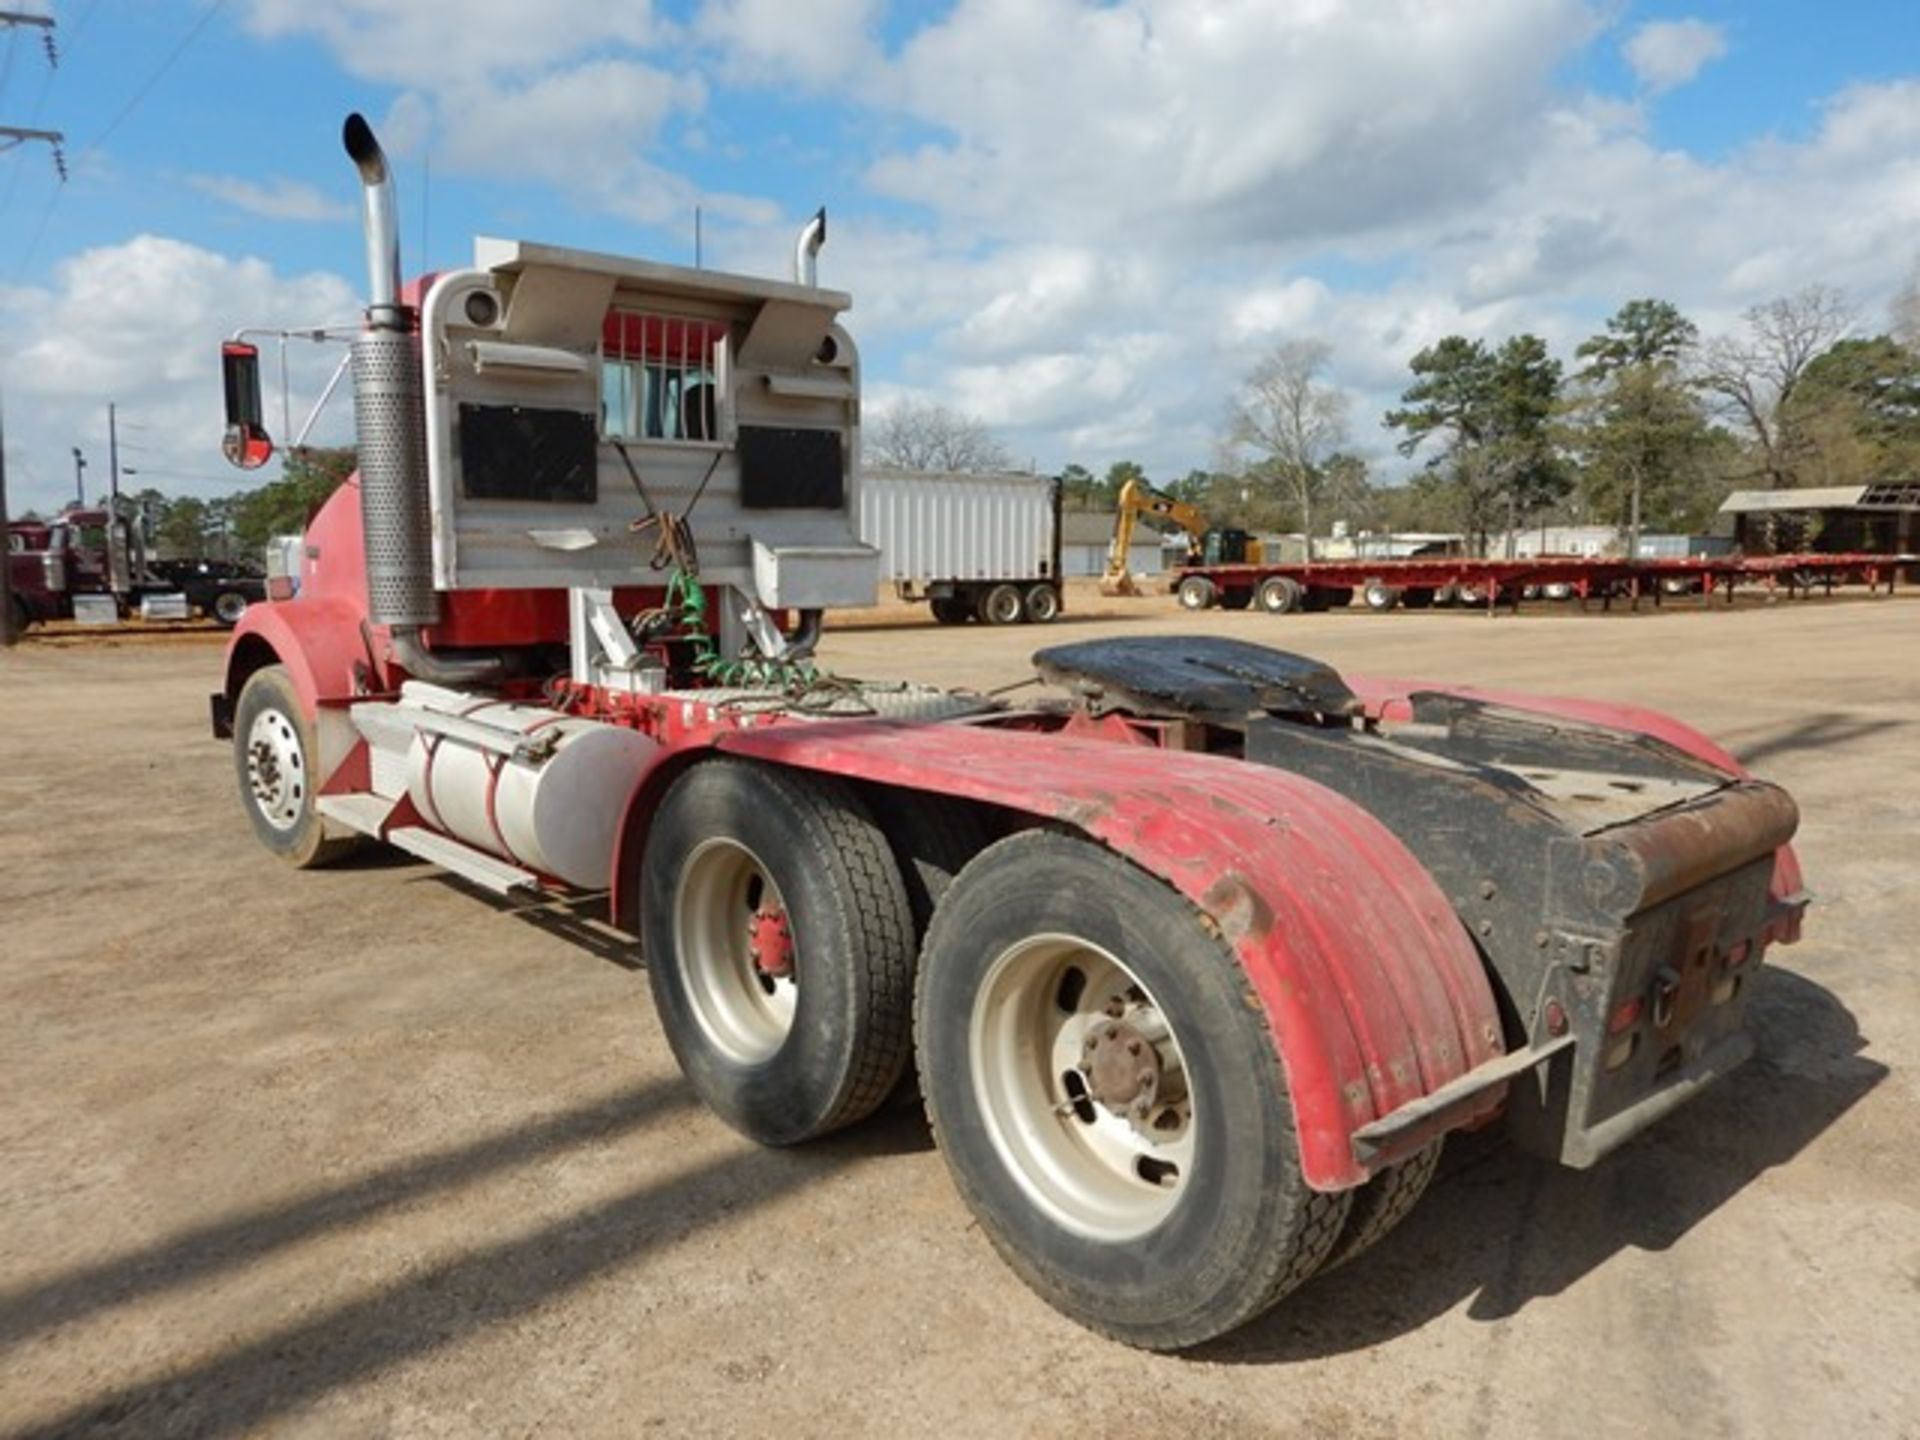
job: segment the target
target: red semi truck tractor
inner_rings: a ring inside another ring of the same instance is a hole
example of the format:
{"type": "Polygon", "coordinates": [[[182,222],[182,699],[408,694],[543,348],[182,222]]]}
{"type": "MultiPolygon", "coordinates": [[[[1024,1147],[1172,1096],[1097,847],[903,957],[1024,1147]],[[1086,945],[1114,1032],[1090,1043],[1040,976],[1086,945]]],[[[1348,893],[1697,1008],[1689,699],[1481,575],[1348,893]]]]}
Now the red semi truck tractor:
{"type": "MultiPolygon", "coordinates": [[[[767,1145],[793,1145],[863,1120],[916,1068],[932,1127],[957,1186],[1001,1256],[1040,1296],[1084,1324],[1130,1345],[1179,1350],[1231,1330],[1383,1237],[1421,1195],[1449,1132],[1495,1123],[1549,1161],[1585,1168],[1749,1056],[1746,999],[1768,945],[1795,939],[1805,899],[1791,849],[1795,806],[1693,730],[1642,710],[1351,676],[1287,652],[1209,637],[1090,641],[1040,650],[1035,667],[1059,698],[1016,704],[928,687],[870,685],[826,674],[812,658],[823,608],[872,601],[878,558],[857,536],[860,372],[843,296],[814,282],[824,213],[801,233],[790,280],[756,279],[530,243],[478,241],[473,264],[401,290],[392,180],[371,130],[354,116],[344,138],[365,186],[372,296],[352,356],[360,468],[306,532],[298,597],[248,609],[211,702],[216,733],[231,738],[241,803],[265,848],[298,868],[384,841],[500,892],[610,892],[615,922],[637,937],[663,1028],[692,1087],[728,1123],[767,1145]]],[[[265,449],[244,357],[229,356],[230,454],[265,449]]]]}
{"type": "Polygon", "coordinates": [[[232,628],[249,605],[265,598],[265,580],[228,561],[153,560],[138,520],[107,507],[71,507],[49,522],[18,522],[9,527],[9,576],[14,625],[18,633],[34,622],[73,619],[76,596],[106,596],[111,602],[108,617],[133,615],[147,598],[174,597],[223,626],[232,628]]]}

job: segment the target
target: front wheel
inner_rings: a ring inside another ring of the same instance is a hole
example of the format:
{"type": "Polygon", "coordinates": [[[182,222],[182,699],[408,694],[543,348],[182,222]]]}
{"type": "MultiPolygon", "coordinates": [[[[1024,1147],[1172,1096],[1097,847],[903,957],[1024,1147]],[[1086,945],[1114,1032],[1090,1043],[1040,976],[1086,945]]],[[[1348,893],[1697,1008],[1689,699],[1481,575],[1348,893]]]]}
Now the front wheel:
{"type": "Polygon", "coordinates": [[[255,671],[246,681],[236,706],[233,730],[235,763],[241,799],[258,838],[268,849],[297,868],[314,868],[339,860],[356,848],[358,836],[328,837],[317,809],[318,788],[325,778],[316,771],[317,744],[314,730],[285,667],[273,664],[255,671]]]}
{"type": "Polygon", "coordinates": [[[885,835],[850,788],[830,780],[729,759],[698,762],[669,789],[648,831],[640,909],[648,974],[655,1005],[673,1053],[697,1094],[724,1120],[761,1144],[786,1145],[810,1139],[861,1119],[883,1101],[902,1075],[910,1052],[914,925],[907,890],[885,835]]]}
{"type": "Polygon", "coordinates": [[[1029,831],[989,848],[959,875],[937,911],[924,948],[916,1006],[916,1050],[931,1124],[960,1193],[1003,1259],[1044,1299],[1077,1321],[1130,1345],[1168,1350],[1198,1345],[1255,1317],[1317,1270],[1340,1235],[1349,1198],[1310,1191],[1301,1172],[1290,1104],[1272,1034],[1236,960],[1190,905],[1163,883],[1091,842],[1053,832],[1029,831]]]}

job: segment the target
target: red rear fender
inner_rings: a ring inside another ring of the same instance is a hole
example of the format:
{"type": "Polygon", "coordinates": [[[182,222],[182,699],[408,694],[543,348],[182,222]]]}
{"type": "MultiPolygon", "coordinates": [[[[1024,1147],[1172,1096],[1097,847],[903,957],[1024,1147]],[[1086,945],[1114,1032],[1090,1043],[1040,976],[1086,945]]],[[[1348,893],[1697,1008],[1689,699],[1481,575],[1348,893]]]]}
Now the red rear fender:
{"type": "Polygon", "coordinates": [[[1216,758],[984,728],[849,722],[746,730],[720,736],[715,745],[727,753],[1007,807],[1078,828],[1168,883],[1208,917],[1234,951],[1268,1019],[1288,1081],[1307,1181],[1326,1191],[1349,1187],[1368,1178],[1350,1143],[1355,1129],[1437,1089],[1504,1050],[1494,995],[1476,951],[1434,881],[1392,833],[1344,797],[1286,772],[1216,758]]]}

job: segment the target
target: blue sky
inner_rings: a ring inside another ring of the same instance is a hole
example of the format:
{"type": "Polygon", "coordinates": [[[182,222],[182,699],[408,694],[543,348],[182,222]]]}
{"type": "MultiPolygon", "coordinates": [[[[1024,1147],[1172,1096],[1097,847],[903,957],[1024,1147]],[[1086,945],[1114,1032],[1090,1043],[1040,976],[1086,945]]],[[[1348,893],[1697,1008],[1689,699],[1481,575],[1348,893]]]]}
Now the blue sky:
{"type": "Polygon", "coordinates": [[[69,446],[104,451],[104,405],[118,401],[161,488],[213,494],[237,480],[218,465],[213,339],[240,324],[349,320],[361,285],[355,182],[336,138],[346,111],[366,111],[399,157],[407,266],[461,263],[478,231],[689,261],[699,204],[710,264],[779,272],[798,220],[824,202],[834,217],[822,278],[852,292],[873,403],[911,394],[972,412],[1042,468],[1136,457],[1166,478],[1217,460],[1225,399],[1267,345],[1308,333],[1333,345],[1331,379],[1351,392],[1355,447],[1395,467],[1377,422],[1415,348],[1451,330],[1492,337],[1531,328],[1564,353],[1621,301],[1641,293],[1673,298],[1710,332],[1736,326],[1743,307],[1816,281],[1843,287],[1871,330],[1920,255],[1920,43],[1911,4],[1607,4],[1576,0],[1375,0],[1375,4],[1036,0],[889,6],[877,0],[684,0],[666,5],[480,0],[228,0],[214,7],[159,0],[80,0],[52,6],[63,63],[51,71],[31,30],[0,38],[0,122],[62,129],[73,178],[61,187],[40,145],[0,155],[0,347],[14,506],[55,504],[70,486],[69,446]]]}

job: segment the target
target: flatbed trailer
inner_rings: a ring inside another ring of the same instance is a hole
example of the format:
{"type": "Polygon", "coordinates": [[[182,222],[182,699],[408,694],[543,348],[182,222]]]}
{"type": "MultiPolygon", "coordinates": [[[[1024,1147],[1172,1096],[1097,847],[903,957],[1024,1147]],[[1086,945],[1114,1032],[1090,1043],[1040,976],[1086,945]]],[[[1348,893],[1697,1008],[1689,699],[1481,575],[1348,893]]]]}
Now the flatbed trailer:
{"type": "MultiPolygon", "coordinates": [[[[1050,647],[1033,658],[1052,694],[1023,701],[822,674],[811,658],[823,608],[873,601],[878,555],[856,536],[860,392],[846,296],[814,283],[824,215],[802,230],[790,283],[504,240],[410,294],[401,288],[392,172],[364,120],[344,137],[365,185],[372,295],[352,353],[359,466],[306,530],[297,594],[246,609],[209,702],[214,733],[230,740],[240,807],[267,852],[302,870],[384,843],[504,895],[606,900],[645,968],[661,1027],[691,1087],[724,1121],[767,1145],[798,1144],[865,1119],[917,1073],[934,1139],[981,1232],[1036,1293],[1081,1323],[1130,1345],[1179,1350],[1228,1332],[1385,1237],[1429,1184],[1448,1133],[1496,1123],[1532,1154],[1575,1169],[1593,1165],[1752,1053],[1747,1003],[1768,947],[1797,939],[1806,898],[1792,844],[1795,804],[1688,726],[1632,707],[1341,675],[1309,658],[1213,635],[1120,639],[1050,647]]],[[[256,368],[228,347],[229,455],[263,456],[256,368]]]]}
{"type": "Polygon", "coordinates": [[[1782,590],[1802,596],[1848,583],[1893,593],[1901,571],[1920,563],[1920,555],[1806,552],[1771,556],[1695,556],[1638,560],[1555,556],[1514,559],[1451,557],[1184,565],[1173,571],[1168,584],[1186,610],[1261,608],[1276,614],[1337,608],[1358,602],[1375,611],[1463,603],[1495,610],[1501,603],[1516,607],[1524,597],[1611,603],[1691,593],[1733,601],[1737,587],[1756,584],[1772,595],[1782,590]]]}

